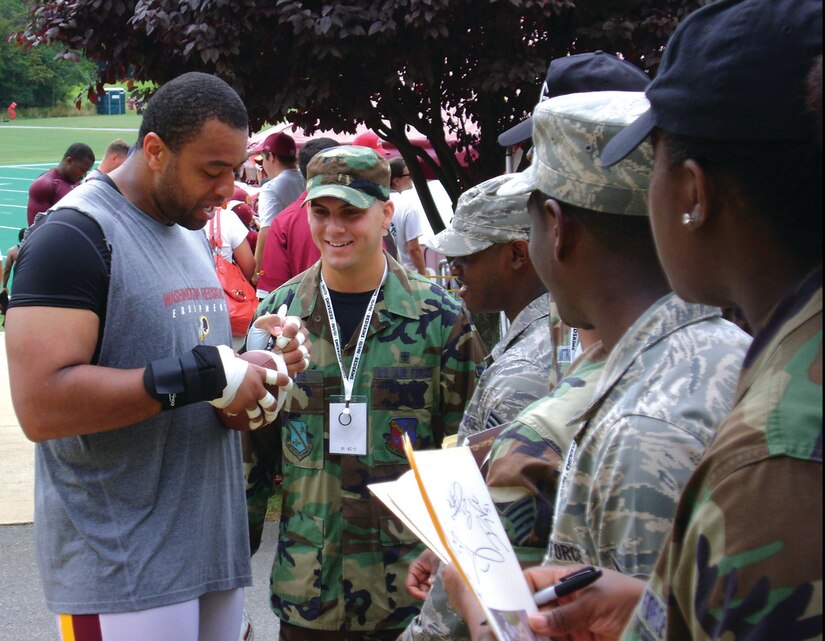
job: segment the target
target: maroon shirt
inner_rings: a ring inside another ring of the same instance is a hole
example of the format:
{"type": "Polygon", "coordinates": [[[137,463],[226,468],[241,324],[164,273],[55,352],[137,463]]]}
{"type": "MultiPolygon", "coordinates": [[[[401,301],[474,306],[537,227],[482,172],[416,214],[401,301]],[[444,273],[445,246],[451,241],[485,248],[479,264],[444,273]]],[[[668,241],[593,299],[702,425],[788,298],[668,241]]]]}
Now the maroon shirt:
{"type": "Polygon", "coordinates": [[[257,284],[258,289],[269,292],[273,291],[296,275],[304,271],[320,259],[320,253],[312,238],[308,221],[306,208],[303,203],[307,193],[303,192],[298,198],[284,209],[274,218],[268,233],[261,265],[263,274],[259,276],[257,284]]]}
{"type": "Polygon", "coordinates": [[[27,212],[27,222],[30,227],[37,213],[45,212],[80,183],[70,183],[59,173],[58,168],[54,167],[43,174],[30,185],[27,212]]]}

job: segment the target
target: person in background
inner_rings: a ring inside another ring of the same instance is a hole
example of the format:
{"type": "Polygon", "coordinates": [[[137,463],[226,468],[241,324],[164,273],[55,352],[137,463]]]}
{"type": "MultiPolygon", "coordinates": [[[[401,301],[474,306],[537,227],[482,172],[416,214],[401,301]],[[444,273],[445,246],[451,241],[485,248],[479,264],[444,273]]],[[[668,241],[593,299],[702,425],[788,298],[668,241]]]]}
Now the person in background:
{"type": "MultiPolygon", "coordinates": [[[[259,231],[255,254],[256,267],[252,284],[256,284],[261,274],[264,253],[270,228],[277,215],[298,197],[305,188],[305,180],[297,165],[297,149],[294,139],[285,133],[275,133],[267,137],[260,147],[255,149],[262,155],[264,172],[269,179],[259,192],[258,201],[259,231]]],[[[259,298],[263,298],[270,292],[259,287],[257,293],[259,298]]]]}
{"type": "Polygon", "coordinates": [[[6,292],[10,298],[11,292],[13,280],[13,270],[19,251],[19,249],[27,228],[20,228],[18,235],[18,242],[7,250],[3,265],[2,286],[2,290],[6,292]]]}
{"type": "MultiPolygon", "coordinates": [[[[305,205],[306,191],[304,191],[277,216],[271,226],[258,280],[258,288],[262,291],[273,291],[317,262],[321,255],[312,238],[305,205]]],[[[340,144],[331,138],[322,137],[310,140],[303,144],[298,154],[299,166],[302,176],[306,178],[307,165],[318,152],[340,144]]]]}
{"type": "MultiPolygon", "coordinates": [[[[246,279],[250,281],[255,268],[254,256],[247,240],[248,230],[239,217],[228,205],[224,208],[217,208],[214,216],[203,229],[208,239],[212,240],[219,231],[221,243],[219,251],[224,260],[237,265],[246,279]]],[[[233,336],[232,346],[237,350],[243,345],[244,335],[239,336],[233,336]]]]}
{"type": "Polygon", "coordinates": [[[452,274],[460,286],[458,295],[471,313],[504,313],[509,323],[508,331],[485,359],[485,366],[474,395],[468,404],[458,432],[460,445],[470,434],[507,424],[527,405],[545,396],[558,381],[553,342],[548,329],[552,322],[550,315],[550,298],[532,263],[528,252],[530,220],[527,211],[527,195],[499,196],[496,191],[514,178],[514,174],[506,174],[483,182],[460,195],[451,226],[435,236],[431,244],[435,250],[451,259],[452,274]]]}
{"type": "MultiPolygon", "coordinates": [[[[259,308],[259,313],[286,308],[305,322],[313,343],[310,368],[297,378],[291,407],[270,430],[252,434],[257,453],[263,454],[262,437],[281,440],[283,455],[283,503],[278,545],[271,577],[271,606],[280,621],[280,638],[285,641],[394,640],[418,610],[418,601],[403,590],[408,567],[421,551],[423,545],[368,491],[368,484],[397,478],[409,468],[403,449],[403,435],[410,437],[416,449],[439,448],[445,435],[454,434],[476,383],[476,369],[483,356],[483,345],[458,301],[437,285],[405,270],[382,250],[382,239],[394,212],[389,192],[390,170],[387,161],[370,148],[339,145],[317,153],[307,166],[307,204],[310,230],[322,257],[314,266],[271,293],[259,308]]],[[[259,513],[271,493],[271,461],[261,456],[252,472],[261,482],[260,491],[250,497],[250,509],[259,513]]]]}
{"type": "MultiPolygon", "coordinates": [[[[219,641],[236,640],[241,624],[243,589],[251,580],[239,433],[223,427],[215,410],[246,414],[250,429],[261,424],[277,402],[263,384],[288,385],[289,376],[249,364],[230,349],[230,322],[207,239],[201,231],[233,189],[233,171],[245,158],[248,116],[241,99],[224,81],[204,73],[187,73],[162,85],[145,108],[136,151],[104,180],[89,181],[72,191],[29,230],[19,254],[5,334],[13,405],[25,435],[36,443],[35,522],[38,560],[48,607],[57,614],[61,640],[121,641],[126,638],[219,641]]],[[[293,374],[306,365],[295,339],[288,342],[283,355],[293,374]]],[[[272,316],[262,321],[271,331],[294,337],[295,325],[283,327],[282,318],[272,316]]]]}
{"type": "Polygon", "coordinates": [[[242,200],[236,200],[234,199],[227,202],[226,209],[231,210],[243,224],[246,230],[246,240],[253,254],[253,266],[252,270],[254,275],[254,251],[257,241],[258,233],[255,227],[254,219],[255,213],[248,204],[242,200]]]}
{"type": "Polygon", "coordinates": [[[387,158],[391,157],[391,152],[384,147],[384,142],[373,130],[369,130],[355,136],[351,144],[355,146],[362,146],[370,148],[380,155],[387,158]]]}
{"type": "Polygon", "coordinates": [[[31,227],[37,214],[46,211],[79,184],[91,169],[95,161],[94,153],[89,146],[83,143],[73,143],[66,151],[59,165],[49,170],[33,181],[29,188],[29,194],[27,208],[27,224],[31,227]]]}
{"type": "MultiPolygon", "coordinates": [[[[517,177],[511,173],[482,182],[461,195],[449,228],[436,235],[430,244],[436,251],[452,259],[452,273],[462,287],[458,293],[471,313],[493,313],[504,312],[510,324],[508,331],[485,359],[485,369],[467,406],[458,431],[459,446],[463,444],[468,436],[493,428],[505,428],[530,404],[546,396],[559,380],[551,334],[550,298],[531,261],[528,251],[530,219],[527,210],[528,195],[502,196],[497,194],[498,188],[517,177]]],[[[447,638],[459,634],[460,622],[453,620],[439,576],[428,591],[422,611],[410,624],[401,637],[406,640],[447,638]]],[[[438,558],[426,549],[411,566],[407,584],[424,584],[433,572],[438,558]]],[[[524,543],[523,531],[512,536],[520,543],[524,543]]],[[[424,592],[412,593],[422,599],[424,592]]],[[[538,544],[543,548],[547,537],[538,544]]]]}
{"type": "Polygon", "coordinates": [[[395,211],[392,222],[392,228],[400,262],[408,269],[426,276],[427,272],[425,261],[424,250],[419,240],[425,233],[425,219],[424,212],[419,209],[417,200],[409,197],[414,191],[413,182],[404,158],[398,157],[390,160],[391,176],[391,197],[395,206],[395,211]]]}
{"type": "Polygon", "coordinates": [[[106,148],[103,159],[96,170],[101,173],[108,174],[125,162],[130,150],[130,145],[121,139],[115,139],[106,148]]]}

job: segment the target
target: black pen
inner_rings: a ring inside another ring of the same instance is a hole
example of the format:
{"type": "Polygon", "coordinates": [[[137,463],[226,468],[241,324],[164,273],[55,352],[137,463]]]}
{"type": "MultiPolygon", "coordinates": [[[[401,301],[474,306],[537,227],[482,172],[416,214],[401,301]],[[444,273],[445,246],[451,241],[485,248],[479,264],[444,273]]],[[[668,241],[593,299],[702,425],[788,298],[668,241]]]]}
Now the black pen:
{"type": "Polygon", "coordinates": [[[537,606],[541,606],[545,605],[562,597],[582,589],[590,585],[602,576],[602,570],[588,566],[580,570],[564,577],[556,584],[540,590],[534,594],[534,600],[537,606]]]}

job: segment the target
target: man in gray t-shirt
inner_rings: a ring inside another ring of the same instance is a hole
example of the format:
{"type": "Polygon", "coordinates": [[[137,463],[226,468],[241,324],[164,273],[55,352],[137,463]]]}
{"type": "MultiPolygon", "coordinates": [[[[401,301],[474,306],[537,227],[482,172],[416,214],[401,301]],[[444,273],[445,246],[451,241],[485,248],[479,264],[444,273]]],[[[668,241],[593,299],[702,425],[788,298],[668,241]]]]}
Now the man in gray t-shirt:
{"type": "MultiPolygon", "coordinates": [[[[216,76],[190,72],[163,84],[146,107],[135,152],[118,169],[75,188],[31,228],[16,262],[15,295],[8,310],[5,335],[15,411],[26,436],[36,442],[35,538],[47,605],[58,616],[62,638],[114,640],[167,638],[224,641],[239,638],[244,589],[251,581],[240,436],[222,425],[214,407],[248,418],[248,428],[261,425],[277,404],[263,383],[287,385],[289,377],[245,362],[228,347],[231,336],[225,298],[203,228],[234,188],[233,171],[246,157],[248,115],[238,95],[216,76]]],[[[302,353],[291,350],[283,359],[296,364],[302,353]]],[[[276,315],[271,326],[283,330],[276,315]]]]}
{"type": "MultiPolygon", "coordinates": [[[[260,223],[260,228],[255,251],[256,266],[252,281],[256,285],[262,269],[264,250],[270,228],[275,218],[282,210],[295,201],[305,188],[305,180],[298,167],[296,143],[292,137],[284,133],[277,133],[269,135],[262,144],[253,151],[262,153],[263,169],[269,179],[261,189],[258,199],[258,212],[260,223]]],[[[269,292],[258,288],[257,294],[259,298],[264,298],[269,292]]]]}

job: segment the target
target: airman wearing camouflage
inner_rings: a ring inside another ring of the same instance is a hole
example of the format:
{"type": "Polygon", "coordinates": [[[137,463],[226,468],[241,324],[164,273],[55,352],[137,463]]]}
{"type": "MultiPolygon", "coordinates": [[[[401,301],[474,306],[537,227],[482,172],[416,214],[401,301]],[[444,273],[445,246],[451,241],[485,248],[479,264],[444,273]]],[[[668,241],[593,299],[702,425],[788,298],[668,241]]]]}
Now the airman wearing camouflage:
{"type": "MultiPolygon", "coordinates": [[[[822,0],[789,0],[779,3],[756,0],[721,0],[694,11],[678,27],[667,44],[656,79],[645,92],[651,106],[610,141],[600,154],[605,167],[616,166],[644,141],[651,140],[655,158],[650,188],[650,218],[658,252],[674,290],[693,300],[740,307],[755,336],[746,356],[730,414],[724,419],[679,498],[672,526],[649,583],[606,570],[600,580],[561,605],[556,603],[529,618],[534,633],[554,638],[600,638],[630,641],[791,640],[823,638],[822,566],[822,247],[823,227],[822,106],[822,0]]],[[[534,591],[553,584],[570,571],[568,567],[544,566],[528,570],[527,579],[534,591]]],[[[462,592],[458,576],[447,575],[452,594],[473,624],[482,618],[462,592]]]]}
{"type": "Polygon", "coordinates": [[[471,313],[505,313],[510,323],[508,330],[486,358],[486,366],[459,428],[459,443],[471,434],[510,422],[529,404],[546,395],[558,380],[556,355],[548,327],[550,320],[550,298],[531,264],[528,256],[529,218],[527,211],[527,194],[505,197],[496,195],[498,188],[513,178],[512,174],[492,178],[468,190],[460,196],[450,227],[437,234],[430,242],[434,249],[451,259],[452,274],[461,285],[459,293],[471,313]]]}
{"type": "MultiPolygon", "coordinates": [[[[572,432],[567,423],[587,405],[600,376],[606,357],[603,347],[597,340],[572,365],[567,375],[549,395],[525,408],[508,427],[498,434],[492,446],[486,481],[500,518],[520,563],[524,566],[540,563],[545,550],[553,515],[561,460],[571,440],[572,432]]],[[[470,637],[466,624],[450,606],[444,589],[442,575],[437,573],[420,613],[406,629],[402,638],[406,641],[456,641],[470,637]]]]}
{"type": "Polygon", "coordinates": [[[730,408],[738,371],[749,340],[746,334],[720,318],[719,309],[687,304],[671,293],[657,260],[647,220],[647,190],[652,160],[650,145],[641,147],[611,171],[599,166],[599,152],[614,133],[646,109],[647,101],[640,92],[600,92],[556,97],[537,106],[533,118],[536,146],[532,165],[522,178],[521,190],[538,192],[532,199],[531,253],[544,263],[540,271],[558,304],[563,320],[576,327],[595,327],[610,354],[591,403],[576,419],[579,424],[563,465],[547,562],[598,564],[638,576],[649,576],[673,516],[677,498],[719,422],[730,408]],[[579,235],[579,245],[564,236],[573,227],[591,231],[579,235]]]}
{"type": "Polygon", "coordinates": [[[673,34],[649,94],[650,109],[619,135],[605,155],[615,161],[652,134],[656,158],[651,191],[651,218],[663,262],[676,290],[695,298],[739,306],[756,333],[737,386],[735,403],[680,498],[673,527],[647,588],[623,637],[626,641],[783,639],[821,639],[823,630],[822,321],[822,1],[804,0],[770,3],[748,1],[712,3],[690,15],[673,34]],[[706,86],[710,66],[724,82],[710,89],[706,86]],[[688,177],[697,189],[684,189],[688,177]]]}
{"type": "Polygon", "coordinates": [[[312,235],[322,254],[319,263],[273,292],[260,306],[259,313],[274,312],[286,305],[288,314],[302,318],[312,338],[311,367],[295,379],[296,388],[279,420],[283,450],[283,503],[278,545],[271,578],[271,606],[281,621],[281,639],[393,639],[419,610],[419,603],[404,591],[407,566],[423,549],[417,538],[368,493],[367,484],[394,479],[408,469],[401,438],[407,433],[417,449],[438,447],[445,435],[456,433],[466,401],[473,391],[483,346],[458,302],[440,287],[408,271],[383,252],[380,243],[393,214],[388,189],[390,174],[388,162],[367,147],[338,147],[320,152],[308,165],[307,202],[312,235]]]}

